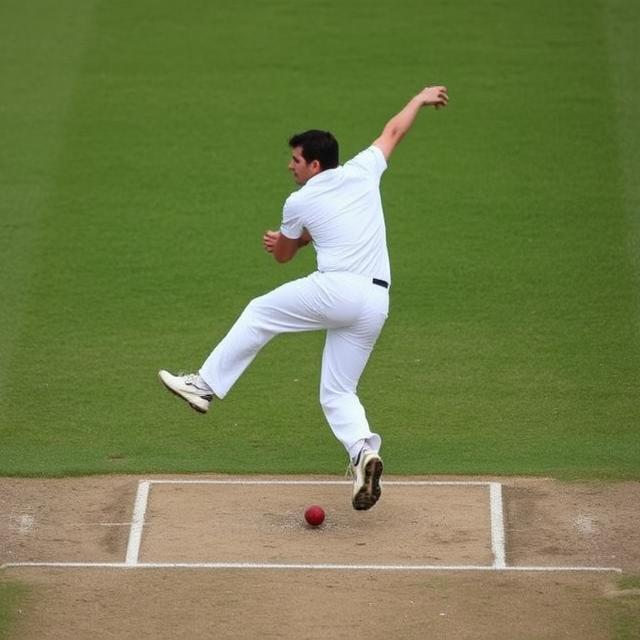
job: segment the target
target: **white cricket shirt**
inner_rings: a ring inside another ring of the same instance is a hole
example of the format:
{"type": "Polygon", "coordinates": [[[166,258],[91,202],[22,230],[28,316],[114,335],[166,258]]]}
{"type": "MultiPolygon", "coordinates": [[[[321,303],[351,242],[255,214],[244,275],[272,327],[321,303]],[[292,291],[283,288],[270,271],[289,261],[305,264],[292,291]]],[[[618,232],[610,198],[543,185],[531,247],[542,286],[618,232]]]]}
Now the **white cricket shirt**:
{"type": "Polygon", "coordinates": [[[390,268],[383,211],[379,189],[380,179],[387,166],[384,154],[373,144],[340,167],[323,171],[310,179],[300,189],[289,196],[284,205],[281,233],[291,239],[300,238],[304,227],[310,232],[317,255],[318,270],[323,272],[344,271],[381,279],[390,282],[390,268]]]}

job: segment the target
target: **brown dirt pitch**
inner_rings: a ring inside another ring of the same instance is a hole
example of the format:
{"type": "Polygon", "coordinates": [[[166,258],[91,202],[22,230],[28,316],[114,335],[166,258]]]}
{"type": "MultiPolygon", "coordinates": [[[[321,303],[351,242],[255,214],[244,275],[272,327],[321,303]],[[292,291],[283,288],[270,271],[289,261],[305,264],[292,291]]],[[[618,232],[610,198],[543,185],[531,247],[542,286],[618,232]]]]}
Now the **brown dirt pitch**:
{"type": "Polygon", "coordinates": [[[328,478],[235,478],[191,476],[184,478],[95,477],[58,480],[0,479],[0,581],[18,581],[30,587],[13,629],[12,640],[105,639],[293,638],[398,639],[612,639],[611,600],[619,572],[574,569],[619,569],[625,574],[640,574],[640,483],[568,483],[539,479],[501,479],[500,521],[496,521],[488,481],[451,485],[453,479],[385,478],[382,502],[369,512],[354,512],[350,505],[349,486],[328,478]],[[321,504],[328,515],[323,525],[313,529],[304,522],[303,511],[310,504],[321,504]],[[504,523],[504,569],[497,555],[501,542],[495,525],[504,523]],[[149,489],[143,513],[134,508],[142,485],[149,489]]]}

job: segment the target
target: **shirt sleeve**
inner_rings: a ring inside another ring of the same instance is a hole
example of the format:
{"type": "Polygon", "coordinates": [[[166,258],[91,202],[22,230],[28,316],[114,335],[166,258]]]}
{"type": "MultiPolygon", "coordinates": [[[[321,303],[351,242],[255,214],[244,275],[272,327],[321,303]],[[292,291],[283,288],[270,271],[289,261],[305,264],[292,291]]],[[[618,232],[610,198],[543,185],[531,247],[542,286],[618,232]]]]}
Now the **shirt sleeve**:
{"type": "Polygon", "coordinates": [[[290,196],[285,202],[283,209],[283,216],[280,230],[283,235],[290,239],[297,239],[301,237],[304,225],[299,214],[299,212],[294,199],[290,196]]]}
{"type": "Polygon", "coordinates": [[[356,170],[370,175],[379,181],[387,166],[387,162],[381,149],[374,145],[373,145],[362,151],[344,165],[345,169],[356,170]]]}

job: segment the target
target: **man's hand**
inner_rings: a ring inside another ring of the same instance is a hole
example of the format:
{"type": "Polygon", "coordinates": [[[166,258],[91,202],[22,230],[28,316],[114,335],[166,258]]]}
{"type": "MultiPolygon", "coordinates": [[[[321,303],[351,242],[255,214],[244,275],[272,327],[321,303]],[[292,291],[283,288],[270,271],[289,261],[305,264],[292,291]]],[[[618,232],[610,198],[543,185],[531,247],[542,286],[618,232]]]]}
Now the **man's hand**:
{"type": "Polygon", "coordinates": [[[263,236],[263,244],[264,248],[267,252],[272,254],[276,261],[280,263],[287,262],[294,257],[299,247],[307,245],[303,237],[296,239],[291,239],[282,234],[278,231],[267,230],[263,236]]]}
{"type": "Polygon", "coordinates": [[[416,97],[420,100],[423,106],[434,106],[437,108],[447,106],[448,102],[448,97],[447,88],[444,86],[434,86],[432,87],[427,87],[420,92],[416,97]]]}
{"type": "MultiPolygon", "coordinates": [[[[267,230],[263,236],[263,248],[269,253],[273,253],[281,237],[280,231],[267,230]]],[[[286,236],[281,244],[285,244],[295,243],[297,248],[303,247],[309,244],[313,240],[307,230],[303,228],[303,232],[300,238],[295,240],[289,240],[286,236]]]]}
{"type": "Polygon", "coordinates": [[[265,250],[269,253],[273,253],[274,248],[280,236],[280,231],[267,230],[263,236],[263,246],[265,250]]]}

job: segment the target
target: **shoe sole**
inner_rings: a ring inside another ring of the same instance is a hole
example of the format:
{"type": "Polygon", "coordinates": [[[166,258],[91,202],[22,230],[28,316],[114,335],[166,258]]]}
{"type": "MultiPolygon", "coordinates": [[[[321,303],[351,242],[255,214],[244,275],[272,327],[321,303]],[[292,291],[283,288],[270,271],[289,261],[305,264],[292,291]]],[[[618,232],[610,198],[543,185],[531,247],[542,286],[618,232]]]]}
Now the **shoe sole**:
{"type": "Polygon", "coordinates": [[[201,414],[205,414],[209,408],[202,408],[194,404],[186,397],[174,389],[165,382],[159,374],[159,379],[165,388],[174,395],[187,403],[192,409],[201,414]]]}
{"type": "Polygon", "coordinates": [[[379,499],[381,495],[380,479],[383,471],[383,461],[379,458],[374,458],[365,465],[364,472],[364,481],[363,485],[353,498],[352,503],[355,510],[367,510],[373,507],[379,499]]]}

